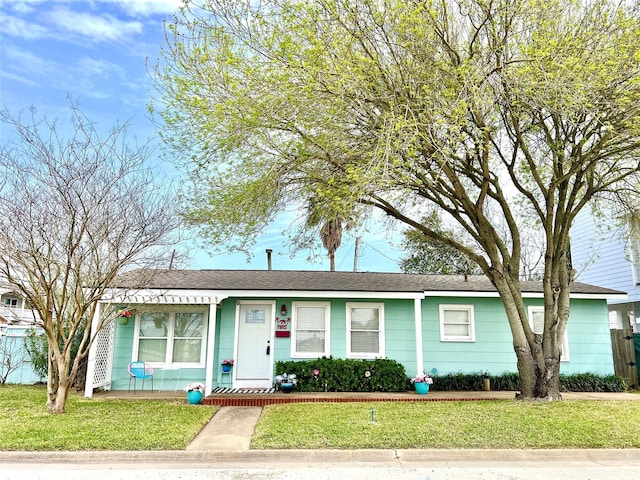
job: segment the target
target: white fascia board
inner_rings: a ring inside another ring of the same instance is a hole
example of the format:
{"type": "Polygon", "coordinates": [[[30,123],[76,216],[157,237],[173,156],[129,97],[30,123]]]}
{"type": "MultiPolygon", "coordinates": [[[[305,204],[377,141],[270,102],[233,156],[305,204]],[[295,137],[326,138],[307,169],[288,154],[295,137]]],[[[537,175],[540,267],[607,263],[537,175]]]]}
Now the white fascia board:
{"type": "MultiPolygon", "coordinates": [[[[461,292],[445,291],[429,291],[425,293],[425,298],[434,297],[460,297],[483,298],[498,298],[501,296],[496,292],[478,292],[474,291],[470,292],[460,291],[461,292]]],[[[603,300],[616,299],[625,299],[628,297],[626,293],[616,294],[604,294],[570,293],[570,299],[599,299],[603,300]]],[[[541,292],[522,292],[522,298],[533,298],[540,299],[544,298],[544,294],[541,292]]]]}
{"type": "Polygon", "coordinates": [[[571,293],[570,297],[573,299],[601,299],[606,300],[623,299],[627,299],[628,297],[627,293],[613,294],[586,294],[582,293],[576,294],[571,293]]]}
{"type": "Polygon", "coordinates": [[[155,299],[175,297],[198,298],[211,298],[213,303],[219,303],[226,298],[232,297],[237,298],[263,298],[286,297],[319,298],[398,299],[423,299],[425,295],[420,292],[378,292],[348,291],[317,291],[295,290],[206,290],[202,289],[194,290],[172,289],[147,289],[127,292],[117,291],[112,295],[105,295],[102,301],[109,301],[113,303],[124,302],[131,302],[135,299],[146,299],[150,304],[155,299]]]}
{"type": "Polygon", "coordinates": [[[271,290],[267,291],[263,290],[228,290],[215,292],[221,294],[227,297],[248,297],[271,298],[275,297],[306,298],[322,298],[377,299],[422,299],[426,296],[421,292],[377,292],[355,291],[319,291],[297,290],[271,290]]]}

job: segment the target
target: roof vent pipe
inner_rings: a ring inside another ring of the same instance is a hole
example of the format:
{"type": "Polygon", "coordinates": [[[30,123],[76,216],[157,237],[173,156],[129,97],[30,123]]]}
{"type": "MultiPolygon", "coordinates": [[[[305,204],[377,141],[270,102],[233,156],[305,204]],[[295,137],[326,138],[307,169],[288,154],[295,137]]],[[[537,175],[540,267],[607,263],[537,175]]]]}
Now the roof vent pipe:
{"type": "Polygon", "coordinates": [[[267,258],[268,270],[272,270],[272,249],[266,249],[267,258]]]}

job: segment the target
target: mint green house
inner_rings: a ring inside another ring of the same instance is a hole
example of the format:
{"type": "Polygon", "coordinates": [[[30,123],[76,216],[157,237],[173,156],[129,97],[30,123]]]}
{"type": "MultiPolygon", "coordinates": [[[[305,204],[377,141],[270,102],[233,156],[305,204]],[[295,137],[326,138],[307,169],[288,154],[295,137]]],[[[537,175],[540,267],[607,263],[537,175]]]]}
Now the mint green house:
{"type": "MultiPolygon", "coordinates": [[[[516,371],[516,360],[505,312],[497,292],[485,277],[342,272],[255,270],[169,270],[154,272],[141,282],[142,272],[130,272],[102,303],[105,312],[117,305],[131,316],[111,319],[99,333],[89,358],[85,396],[90,397],[95,389],[127,390],[129,386],[128,364],[138,359],[153,367],[154,390],[180,390],[189,382],[204,382],[207,394],[219,386],[238,388],[270,388],[274,382],[276,361],[331,356],[341,358],[390,358],[402,363],[410,375],[434,369],[443,374],[461,372],[489,372],[493,374],[516,371]],[[223,372],[222,361],[234,359],[230,372],[223,372]]],[[[607,299],[626,297],[623,292],[574,282],[572,286],[571,315],[565,340],[561,369],[563,373],[613,374],[613,363],[608,320],[607,299]]],[[[523,282],[523,293],[534,332],[541,327],[543,302],[540,282],[523,282]]]]}

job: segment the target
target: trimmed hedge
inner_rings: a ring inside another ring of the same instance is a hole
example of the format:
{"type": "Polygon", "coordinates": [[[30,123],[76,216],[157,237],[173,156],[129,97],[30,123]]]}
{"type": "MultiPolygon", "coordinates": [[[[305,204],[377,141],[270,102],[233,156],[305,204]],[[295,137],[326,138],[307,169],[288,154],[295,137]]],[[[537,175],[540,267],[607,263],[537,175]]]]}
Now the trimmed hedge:
{"type": "MultiPolygon", "coordinates": [[[[615,375],[602,376],[590,373],[582,373],[584,374],[560,375],[560,390],[564,392],[623,392],[627,390],[628,386],[623,378],[615,375]]],[[[449,391],[483,390],[483,373],[470,374],[456,373],[457,374],[437,375],[434,379],[434,384],[430,386],[432,390],[449,391]]],[[[508,372],[501,375],[489,375],[492,390],[498,391],[502,390],[511,391],[520,390],[520,380],[518,374],[508,372]]]]}
{"type": "Polygon", "coordinates": [[[394,360],[386,359],[365,360],[347,359],[335,359],[331,357],[324,357],[319,359],[300,361],[282,361],[276,362],[276,374],[295,374],[297,378],[296,391],[305,392],[337,391],[356,392],[401,392],[406,390],[406,381],[407,377],[404,366],[394,360]],[[316,369],[319,375],[313,374],[316,369]]]}
{"type": "MultiPolygon", "coordinates": [[[[276,362],[276,374],[295,374],[297,378],[296,391],[305,392],[337,391],[346,392],[401,392],[414,389],[403,365],[391,359],[364,360],[323,357],[315,360],[287,361],[276,362]],[[318,375],[314,374],[317,369],[318,375]]],[[[603,376],[589,373],[560,376],[560,390],[566,392],[624,392],[629,388],[622,377],[613,375],[603,376]]],[[[436,391],[478,391],[483,389],[483,373],[465,374],[461,373],[434,376],[434,383],[429,389],[436,391]]],[[[518,373],[506,372],[500,375],[489,375],[492,390],[520,391],[520,381],[518,373]]]]}

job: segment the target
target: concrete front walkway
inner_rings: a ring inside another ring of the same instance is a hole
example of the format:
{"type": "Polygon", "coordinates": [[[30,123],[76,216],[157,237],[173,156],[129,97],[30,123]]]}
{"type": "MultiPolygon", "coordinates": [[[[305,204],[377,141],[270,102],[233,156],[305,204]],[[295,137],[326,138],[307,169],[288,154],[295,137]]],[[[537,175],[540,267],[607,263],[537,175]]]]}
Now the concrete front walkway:
{"type": "Polygon", "coordinates": [[[203,429],[193,442],[187,447],[186,451],[202,451],[223,450],[230,451],[249,450],[252,437],[258,420],[262,411],[262,407],[222,407],[214,416],[211,420],[203,429]]]}

